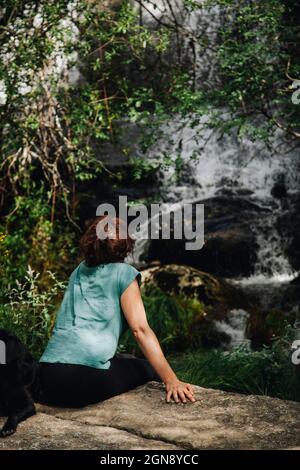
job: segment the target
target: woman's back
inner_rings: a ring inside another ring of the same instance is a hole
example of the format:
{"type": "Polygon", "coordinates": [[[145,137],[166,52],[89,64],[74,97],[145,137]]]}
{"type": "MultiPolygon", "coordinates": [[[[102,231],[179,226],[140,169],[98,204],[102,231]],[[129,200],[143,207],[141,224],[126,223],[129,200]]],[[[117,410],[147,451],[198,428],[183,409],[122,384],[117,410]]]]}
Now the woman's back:
{"type": "Polygon", "coordinates": [[[39,362],[74,364],[84,365],[101,369],[108,369],[110,365],[110,360],[116,352],[120,336],[127,326],[120,304],[120,298],[123,292],[136,277],[141,282],[141,274],[131,265],[121,262],[105,263],[89,268],[85,262],[81,262],[71,274],[66,292],[58,312],[55,326],[50,340],[39,362]]]}

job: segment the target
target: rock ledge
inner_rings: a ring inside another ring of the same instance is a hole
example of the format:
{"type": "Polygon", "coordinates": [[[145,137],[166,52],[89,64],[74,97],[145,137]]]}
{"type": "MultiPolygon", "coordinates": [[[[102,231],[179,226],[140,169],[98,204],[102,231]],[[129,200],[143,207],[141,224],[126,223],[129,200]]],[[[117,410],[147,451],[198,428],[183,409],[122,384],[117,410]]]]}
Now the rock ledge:
{"type": "Polygon", "coordinates": [[[0,441],[0,450],[9,449],[78,449],[111,450],[152,449],[156,450],[213,449],[300,449],[300,403],[267,397],[229,393],[195,386],[197,402],[184,404],[166,403],[163,385],[156,382],[151,382],[134,390],[112,398],[101,403],[80,409],[63,409],[37,405],[37,415],[20,424],[16,434],[0,441]]]}

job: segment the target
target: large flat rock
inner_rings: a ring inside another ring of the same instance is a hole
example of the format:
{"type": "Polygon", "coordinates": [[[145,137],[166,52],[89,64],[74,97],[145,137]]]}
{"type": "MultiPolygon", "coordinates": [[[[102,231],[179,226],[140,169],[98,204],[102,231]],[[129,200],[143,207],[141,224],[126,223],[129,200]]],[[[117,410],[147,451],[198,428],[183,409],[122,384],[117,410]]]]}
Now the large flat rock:
{"type": "Polygon", "coordinates": [[[259,396],[235,394],[216,390],[195,387],[197,402],[184,404],[166,403],[163,385],[156,382],[151,382],[130,392],[114,397],[99,404],[79,409],[64,409],[37,405],[38,414],[20,425],[16,434],[0,441],[0,449],[101,449],[105,450],[154,449],[293,449],[300,448],[300,403],[259,396]]]}

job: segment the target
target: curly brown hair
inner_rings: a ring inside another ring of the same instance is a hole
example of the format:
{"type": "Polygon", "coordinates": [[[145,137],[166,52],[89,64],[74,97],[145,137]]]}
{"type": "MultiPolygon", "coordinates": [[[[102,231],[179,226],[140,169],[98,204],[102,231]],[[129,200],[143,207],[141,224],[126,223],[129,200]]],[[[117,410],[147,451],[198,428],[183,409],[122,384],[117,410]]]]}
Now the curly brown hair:
{"type": "Polygon", "coordinates": [[[80,247],[81,253],[87,265],[90,267],[96,266],[100,264],[116,262],[123,262],[126,257],[133,249],[135,240],[130,237],[128,230],[124,221],[117,217],[112,218],[105,215],[97,217],[89,226],[80,240],[80,247]],[[107,234],[105,239],[98,236],[98,232],[99,228],[107,234]],[[125,233],[126,238],[120,237],[121,230],[125,233]],[[114,230],[112,231],[112,226],[114,230]]]}

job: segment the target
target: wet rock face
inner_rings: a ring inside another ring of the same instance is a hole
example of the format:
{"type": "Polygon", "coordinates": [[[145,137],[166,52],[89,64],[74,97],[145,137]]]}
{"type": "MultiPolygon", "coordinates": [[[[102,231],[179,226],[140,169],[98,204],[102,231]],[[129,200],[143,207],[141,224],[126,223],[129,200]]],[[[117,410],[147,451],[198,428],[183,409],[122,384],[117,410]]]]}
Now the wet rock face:
{"type": "Polygon", "coordinates": [[[205,245],[199,250],[185,250],[186,239],[180,240],[172,239],[171,233],[171,240],[150,240],[147,252],[144,256],[144,260],[148,262],[159,260],[164,263],[186,264],[218,276],[229,277],[249,276],[253,274],[256,258],[256,237],[251,228],[251,224],[260,212],[259,208],[243,199],[223,196],[201,201],[204,206],[204,212],[205,222],[204,231],[205,245]]]}
{"type": "Polygon", "coordinates": [[[277,228],[282,237],[282,239],[287,240],[286,254],[289,260],[292,267],[295,271],[300,271],[300,196],[294,203],[293,208],[287,210],[283,210],[281,215],[278,220],[277,228]]]}
{"type": "Polygon", "coordinates": [[[96,450],[165,449],[171,450],[196,449],[300,449],[300,403],[253,395],[249,396],[202,388],[195,385],[196,402],[184,404],[166,403],[164,386],[156,382],[151,382],[134,390],[112,398],[101,403],[80,409],[53,408],[37,405],[38,411],[37,415],[20,424],[16,434],[0,441],[0,450],[9,449],[92,449],[96,450]]]}

